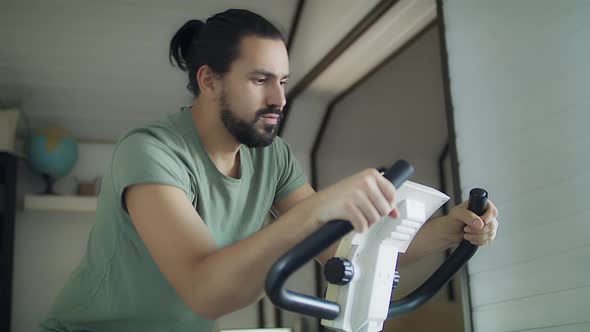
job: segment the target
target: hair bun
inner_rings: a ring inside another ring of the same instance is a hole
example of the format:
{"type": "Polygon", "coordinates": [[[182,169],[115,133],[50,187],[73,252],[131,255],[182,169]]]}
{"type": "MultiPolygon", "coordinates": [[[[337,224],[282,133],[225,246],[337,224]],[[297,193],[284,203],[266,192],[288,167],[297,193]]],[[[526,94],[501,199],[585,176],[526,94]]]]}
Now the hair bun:
{"type": "Polygon", "coordinates": [[[185,23],[185,26],[193,32],[193,37],[198,37],[202,29],[202,27],[206,24],[203,22],[204,21],[192,19],[194,20],[189,20],[189,21],[185,23]]]}
{"type": "Polygon", "coordinates": [[[190,54],[193,41],[198,39],[199,36],[205,23],[199,20],[192,19],[186,22],[175,34],[170,42],[169,57],[170,62],[174,65],[174,61],[181,70],[186,71],[190,65],[190,54]]]}

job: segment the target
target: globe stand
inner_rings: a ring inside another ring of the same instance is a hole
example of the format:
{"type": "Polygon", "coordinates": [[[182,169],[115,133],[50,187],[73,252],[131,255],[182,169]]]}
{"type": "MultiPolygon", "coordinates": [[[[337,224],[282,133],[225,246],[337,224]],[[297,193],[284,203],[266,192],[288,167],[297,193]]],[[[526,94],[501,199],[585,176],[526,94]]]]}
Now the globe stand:
{"type": "Polygon", "coordinates": [[[48,195],[58,195],[53,189],[53,188],[55,181],[52,177],[47,174],[42,174],[42,177],[46,184],[46,188],[43,194],[48,195]]]}

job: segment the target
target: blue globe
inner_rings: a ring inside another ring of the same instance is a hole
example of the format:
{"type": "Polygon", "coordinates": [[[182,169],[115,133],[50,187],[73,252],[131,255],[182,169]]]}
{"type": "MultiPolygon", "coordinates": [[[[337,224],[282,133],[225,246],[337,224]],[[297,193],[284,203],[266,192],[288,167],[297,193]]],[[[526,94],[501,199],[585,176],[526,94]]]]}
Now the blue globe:
{"type": "Polygon", "coordinates": [[[77,144],[73,138],[63,129],[56,127],[45,128],[37,129],[29,138],[27,144],[27,155],[31,169],[35,172],[43,177],[47,183],[46,194],[54,194],[52,186],[56,180],[70,173],[77,161],[78,157],[78,149],[77,144]]]}

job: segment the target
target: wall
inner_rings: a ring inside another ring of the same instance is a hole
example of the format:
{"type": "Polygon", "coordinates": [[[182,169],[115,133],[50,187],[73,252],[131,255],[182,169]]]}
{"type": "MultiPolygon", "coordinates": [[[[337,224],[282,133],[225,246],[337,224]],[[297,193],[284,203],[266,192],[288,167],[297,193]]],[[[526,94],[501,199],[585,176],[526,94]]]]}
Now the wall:
{"type": "Polygon", "coordinates": [[[469,265],[475,332],[536,331],[550,332],[589,331],[590,283],[590,225],[588,221],[588,187],[590,183],[589,124],[590,58],[590,1],[463,1],[444,1],[444,14],[461,181],[464,196],[473,185],[487,188],[500,210],[500,230],[494,245],[480,250],[469,265]]]}
{"type": "MultiPolygon", "coordinates": [[[[95,213],[30,211],[23,209],[23,198],[25,194],[38,193],[44,191],[44,184],[40,177],[30,171],[26,163],[21,159],[19,170],[17,191],[18,199],[15,234],[13,289],[12,331],[17,332],[38,331],[38,323],[42,320],[53,300],[82,256],[86,246],[86,240],[95,218],[95,213]]],[[[69,177],[64,178],[56,183],[55,191],[62,194],[73,194],[75,190],[74,175],[85,181],[102,173],[110,159],[112,145],[81,144],[79,151],[79,161],[69,177]]]]}
{"type": "Polygon", "coordinates": [[[337,45],[356,24],[378,4],[377,0],[358,1],[354,0],[323,0],[321,1],[305,1],[297,30],[294,36],[290,53],[290,78],[286,90],[290,91],[307,74],[311,71],[333,47],[337,45]],[[348,10],[338,10],[344,7],[348,10]]]}

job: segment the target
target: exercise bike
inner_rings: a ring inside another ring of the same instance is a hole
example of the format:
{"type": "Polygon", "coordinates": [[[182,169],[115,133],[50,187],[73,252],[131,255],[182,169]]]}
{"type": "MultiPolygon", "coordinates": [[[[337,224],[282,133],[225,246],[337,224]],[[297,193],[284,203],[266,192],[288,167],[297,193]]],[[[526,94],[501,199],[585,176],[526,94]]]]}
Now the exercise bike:
{"type": "MultiPolygon", "coordinates": [[[[399,160],[383,174],[397,189],[397,206],[400,212],[399,218],[384,217],[367,231],[361,234],[352,232],[353,226],[349,221],[341,220],[330,221],[286,253],[274,263],[267,276],[265,290],[270,300],[279,308],[309,316],[320,318],[322,325],[338,331],[353,332],[373,332],[382,331],[384,320],[397,317],[414,310],[426,302],[446,284],[476,252],[477,247],[464,239],[457,248],[429,278],[406,297],[391,302],[392,291],[399,282],[399,276],[396,269],[398,254],[405,252],[416,234],[429,217],[450,198],[434,189],[407,180],[413,173],[414,169],[407,161],[399,160]],[[285,289],[285,283],[291,275],[330,246],[341,238],[335,257],[327,261],[324,267],[324,275],[328,284],[324,299],[295,292],[285,289]]],[[[470,191],[468,209],[480,216],[485,212],[487,205],[487,192],[479,187],[470,191]]]]}

